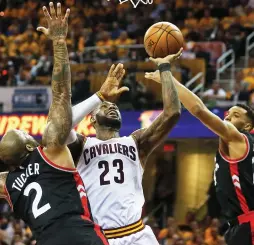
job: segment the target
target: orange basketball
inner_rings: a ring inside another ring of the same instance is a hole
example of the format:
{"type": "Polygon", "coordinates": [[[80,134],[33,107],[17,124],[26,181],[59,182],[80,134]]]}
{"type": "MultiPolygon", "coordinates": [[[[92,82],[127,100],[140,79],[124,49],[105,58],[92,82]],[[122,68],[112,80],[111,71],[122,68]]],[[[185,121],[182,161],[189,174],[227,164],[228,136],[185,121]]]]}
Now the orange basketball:
{"type": "Polygon", "coordinates": [[[178,27],[171,23],[167,22],[158,22],[150,27],[145,34],[144,39],[144,46],[146,51],[150,57],[157,58],[163,58],[170,54],[176,54],[180,49],[183,45],[184,40],[181,32],[178,27]]]}

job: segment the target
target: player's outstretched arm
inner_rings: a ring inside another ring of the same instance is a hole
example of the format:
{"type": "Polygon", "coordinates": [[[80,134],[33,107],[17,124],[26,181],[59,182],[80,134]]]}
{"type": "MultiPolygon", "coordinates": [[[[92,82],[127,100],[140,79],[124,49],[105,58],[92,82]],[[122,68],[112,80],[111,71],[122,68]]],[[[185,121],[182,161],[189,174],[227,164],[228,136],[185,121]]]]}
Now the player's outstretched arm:
{"type": "MultiPolygon", "coordinates": [[[[116,65],[113,64],[110,69],[108,73],[107,77],[105,81],[98,92],[87,99],[72,107],[72,128],[74,128],[78,123],[82,121],[85,116],[86,116],[98,107],[105,100],[113,102],[122,93],[130,90],[126,87],[120,87],[121,81],[125,74],[125,70],[122,64],[120,63],[116,65]]],[[[66,141],[71,152],[75,165],[78,161],[83,149],[83,145],[86,140],[86,137],[78,134],[72,129],[66,141]]]]}
{"type": "Polygon", "coordinates": [[[48,122],[43,135],[42,140],[43,144],[46,148],[48,153],[52,153],[54,154],[63,150],[67,138],[70,132],[72,123],[71,98],[71,75],[66,40],[68,26],[67,22],[70,11],[68,8],[65,15],[66,16],[62,17],[61,10],[61,4],[57,3],[57,13],[55,10],[52,1],[49,5],[51,16],[45,6],[43,8],[44,14],[47,20],[48,25],[48,29],[42,27],[38,27],[37,30],[42,32],[53,41],[54,59],[54,65],[52,77],[52,101],[48,117],[48,122]]]}
{"type": "Polygon", "coordinates": [[[170,63],[179,58],[181,55],[182,49],[175,55],[170,55],[165,58],[161,59],[161,58],[156,59],[150,58],[151,60],[159,66],[162,88],[163,107],[163,111],[147,129],[137,131],[132,134],[136,140],[139,151],[140,156],[143,162],[145,162],[150,153],[162,142],[164,141],[170,131],[174,126],[178,120],[180,116],[181,112],[181,106],[180,101],[178,97],[177,91],[174,84],[173,77],[170,71],[170,63]]]}
{"type": "Polygon", "coordinates": [[[121,63],[120,63],[116,66],[113,64],[110,69],[108,73],[107,77],[105,81],[98,92],[89,98],[83,101],[72,107],[72,128],[73,128],[79,123],[83,120],[83,118],[91,112],[105,100],[113,102],[116,98],[118,96],[122,93],[130,90],[126,87],[123,87],[119,88],[122,79],[125,73],[125,69],[121,63]]]}
{"type": "MultiPolygon", "coordinates": [[[[224,121],[210,111],[204,104],[201,99],[180,83],[173,77],[180,100],[184,106],[190,113],[196,117],[205,125],[226,142],[235,141],[242,141],[244,140],[240,132],[236,129],[234,125],[225,121],[224,121]]],[[[145,74],[145,77],[160,83],[161,81],[159,74],[159,71],[154,72],[145,74]]]]}

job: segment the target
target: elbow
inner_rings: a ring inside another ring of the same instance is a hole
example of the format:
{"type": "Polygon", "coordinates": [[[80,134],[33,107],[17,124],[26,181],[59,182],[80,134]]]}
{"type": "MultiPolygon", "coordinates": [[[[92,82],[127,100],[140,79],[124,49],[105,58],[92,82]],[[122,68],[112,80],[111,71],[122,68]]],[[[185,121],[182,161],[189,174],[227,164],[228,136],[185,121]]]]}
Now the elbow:
{"type": "Polygon", "coordinates": [[[177,122],[179,119],[181,115],[181,109],[180,109],[176,111],[172,114],[171,119],[171,120],[175,120],[177,122]]]}
{"type": "Polygon", "coordinates": [[[201,114],[207,109],[205,105],[203,103],[201,104],[195,105],[190,111],[191,114],[197,117],[201,114]]]}
{"type": "Polygon", "coordinates": [[[165,115],[166,119],[166,121],[174,122],[176,123],[179,119],[181,115],[181,109],[177,109],[179,110],[170,111],[172,112],[165,115]]]}

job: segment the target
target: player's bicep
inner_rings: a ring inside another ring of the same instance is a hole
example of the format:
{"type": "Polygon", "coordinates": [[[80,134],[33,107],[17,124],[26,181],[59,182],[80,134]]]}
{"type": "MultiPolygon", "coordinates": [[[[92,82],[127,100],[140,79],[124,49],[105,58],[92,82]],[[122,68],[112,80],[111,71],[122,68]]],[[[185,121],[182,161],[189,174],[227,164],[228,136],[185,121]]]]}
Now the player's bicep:
{"type": "Polygon", "coordinates": [[[224,121],[216,115],[206,108],[204,109],[199,111],[196,115],[199,120],[212,131],[224,140],[228,142],[234,140],[238,140],[236,139],[242,140],[242,136],[241,134],[231,123],[224,121]]]}
{"type": "Polygon", "coordinates": [[[165,115],[163,111],[153,122],[148,128],[137,131],[132,134],[135,136],[137,143],[140,155],[143,159],[143,157],[147,158],[152,151],[161,143],[167,138],[168,134],[173,127],[176,123],[180,115],[177,114],[170,117],[166,116],[165,115]]]}

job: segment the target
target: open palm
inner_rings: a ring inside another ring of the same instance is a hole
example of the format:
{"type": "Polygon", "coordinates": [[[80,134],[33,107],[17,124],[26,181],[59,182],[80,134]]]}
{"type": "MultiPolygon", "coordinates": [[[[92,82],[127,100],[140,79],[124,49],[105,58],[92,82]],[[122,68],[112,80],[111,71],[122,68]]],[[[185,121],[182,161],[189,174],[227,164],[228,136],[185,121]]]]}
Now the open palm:
{"type": "Polygon", "coordinates": [[[57,40],[65,39],[67,35],[68,29],[68,18],[70,13],[70,9],[67,9],[66,13],[63,19],[61,9],[61,4],[57,2],[57,13],[55,10],[54,5],[51,1],[49,4],[50,12],[50,14],[45,6],[43,7],[43,11],[47,21],[48,27],[49,28],[42,27],[38,27],[37,30],[42,32],[49,38],[54,41],[57,40]]]}
{"type": "Polygon", "coordinates": [[[111,67],[107,77],[105,81],[101,87],[100,91],[104,98],[107,100],[112,102],[115,101],[118,96],[122,93],[126,91],[130,91],[128,87],[120,87],[120,85],[121,81],[124,76],[125,72],[125,70],[122,64],[119,64],[116,66],[113,64],[111,67]]]}

